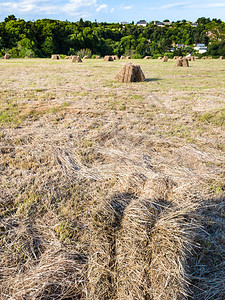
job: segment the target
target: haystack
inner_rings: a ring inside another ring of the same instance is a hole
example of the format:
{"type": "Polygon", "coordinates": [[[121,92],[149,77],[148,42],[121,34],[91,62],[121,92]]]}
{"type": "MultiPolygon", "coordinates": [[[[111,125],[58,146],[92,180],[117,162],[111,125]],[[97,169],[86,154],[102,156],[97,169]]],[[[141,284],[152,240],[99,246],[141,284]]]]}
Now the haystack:
{"type": "Polygon", "coordinates": [[[51,57],[52,60],[60,60],[60,55],[58,54],[53,54],[51,57]]]}
{"type": "Polygon", "coordinates": [[[126,59],[131,59],[131,56],[126,56],[126,59]]]}
{"type": "Polygon", "coordinates": [[[115,79],[118,81],[127,83],[132,82],[143,82],[145,79],[145,77],[139,65],[135,65],[130,63],[131,64],[128,64],[124,65],[116,76],[115,79]]]}
{"type": "Polygon", "coordinates": [[[144,59],[150,59],[152,57],[148,56],[145,56],[144,59]]]}
{"type": "Polygon", "coordinates": [[[100,56],[96,56],[96,59],[100,59],[101,57],[100,56]]]}
{"type": "Polygon", "coordinates": [[[220,56],[219,58],[220,60],[224,59],[223,56],[220,56]]]}
{"type": "Polygon", "coordinates": [[[164,56],[162,60],[164,62],[168,62],[168,56],[164,56]]]}
{"type": "Polygon", "coordinates": [[[9,54],[5,54],[3,58],[6,59],[10,59],[10,55],[9,54]]]}
{"type": "Polygon", "coordinates": [[[208,59],[212,59],[212,56],[211,56],[209,57],[208,58],[208,59]]]}
{"type": "Polygon", "coordinates": [[[114,60],[112,56],[107,55],[104,57],[104,61],[113,61],[114,60]]]}
{"type": "Polygon", "coordinates": [[[70,59],[74,56],[66,56],[65,59],[70,59]]]}
{"type": "Polygon", "coordinates": [[[87,55],[86,55],[82,58],[85,59],[89,59],[91,58],[87,55]]]}
{"type": "Polygon", "coordinates": [[[179,56],[174,56],[173,58],[174,60],[179,58],[179,56]]]}
{"type": "Polygon", "coordinates": [[[208,57],[204,56],[200,59],[208,59],[206,58],[208,57]]]}
{"type": "Polygon", "coordinates": [[[81,60],[80,56],[73,56],[72,58],[72,62],[77,62],[78,63],[82,62],[82,58],[81,60]]]}
{"type": "Polygon", "coordinates": [[[115,60],[119,60],[119,57],[116,55],[114,55],[113,58],[115,60]]]}
{"type": "Polygon", "coordinates": [[[176,67],[177,66],[189,67],[188,59],[187,58],[183,58],[181,59],[177,59],[176,63],[176,67]]]}
{"type": "Polygon", "coordinates": [[[158,57],[158,60],[161,60],[162,58],[163,57],[158,57]]]}
{"type": "Polygon", "coordinates": [[[120,59],[126,59],[126,57],[125,56],[121,56],[120,59]]]}

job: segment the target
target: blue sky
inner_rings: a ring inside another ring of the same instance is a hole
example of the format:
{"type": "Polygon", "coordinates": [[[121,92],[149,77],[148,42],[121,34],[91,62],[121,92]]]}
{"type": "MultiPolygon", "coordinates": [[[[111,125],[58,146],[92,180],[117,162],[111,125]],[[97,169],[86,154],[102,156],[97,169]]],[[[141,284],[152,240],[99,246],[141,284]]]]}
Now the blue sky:
{"type": "Polygon", "coordinates": [[[4,0],[0,0],[0,21],[3,21],[6,16],[13,14],[18,18],[22,18],[26,20],[33,20],[45,18],[74,21],[79,20],[82,16],[83,20],[112,22],[131,21],[137,22],[141,19],[145,19],[147,21],[157,20],[162,21],[165,19],[172,21],[180,20],[184,19],[192,21],[196,21],[198,17],[220,18],[225,21],[225,0],[204,0],[176,1],[168,0],[170,1],[160,0],[156,1],[148,0],[111,0],[113,1],[105,0],[4,0]]]}

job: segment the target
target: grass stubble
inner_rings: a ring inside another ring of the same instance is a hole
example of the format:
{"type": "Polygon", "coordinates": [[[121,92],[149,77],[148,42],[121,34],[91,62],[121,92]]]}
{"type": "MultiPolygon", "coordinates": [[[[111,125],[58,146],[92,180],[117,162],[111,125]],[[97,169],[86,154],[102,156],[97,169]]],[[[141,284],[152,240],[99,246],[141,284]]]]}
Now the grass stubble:
{"type": "Polygon", "coordinates": [[[166,63],[154,60],[138,60],[147,80],[142,83],[122,84],[113,80],[124,62],[118,61],[86,60],[83,64],[75,65],[68,61],[53,61],[44,59],[0,61],[0,273],[0,299],[207,299],[223,299],[225,295],[225,239],[224,230],[225,222],[224,183],[225,121],[225,89],[225,62],[215,60],[190,62],[190,68],[176,68],[173,61],[166,63]]]}

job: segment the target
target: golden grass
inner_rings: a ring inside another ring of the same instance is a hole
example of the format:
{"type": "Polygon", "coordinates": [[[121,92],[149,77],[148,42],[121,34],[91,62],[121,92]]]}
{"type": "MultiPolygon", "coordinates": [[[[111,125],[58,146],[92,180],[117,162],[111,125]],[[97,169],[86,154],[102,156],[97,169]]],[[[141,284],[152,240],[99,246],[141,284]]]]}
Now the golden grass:
{"type": "Polygon", "coordinates": [[[0,275],[0,299],[7,299],[147,299],[177,299],[220,300],[224,298],[225,215],[224,180],[225,125],[224,121],[225,95],[225,60],[191,60],[189,68],[177,68],[173,59],[164,64],[161,60],[130,60],[140,65],[146,78],[145,82],[135,83],[121,83],[113,80],[125,62],[116,60],[112,63],[97,59],[86,60],[81,64],[72,65],[70,60],[32,59],[13,59],[0,61],[0,275]]]}

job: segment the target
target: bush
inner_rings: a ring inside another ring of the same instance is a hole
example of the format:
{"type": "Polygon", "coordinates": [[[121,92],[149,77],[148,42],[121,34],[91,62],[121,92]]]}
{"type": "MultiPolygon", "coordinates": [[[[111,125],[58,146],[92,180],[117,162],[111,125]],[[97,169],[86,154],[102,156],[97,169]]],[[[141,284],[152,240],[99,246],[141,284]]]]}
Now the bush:
{"type": "Polygon", "coordinates": [[[80,56],[82,58],[85,56],[91,57],[92,55],[92,51],[89,49],[82,49],[78,51],[77,51],[76,55],[80,56]]]}
{"type": "Polygon", "coordinates": [[[93,54],[91,57],[91,59],[97,59],[95,58],[100,55],[97,54],[93,54]]]}
{"type": "Polygon", "coordinates": [[[133,59],[142,59],[142,56],[139,54],[134,54],[130,57],[133,59]]]}

